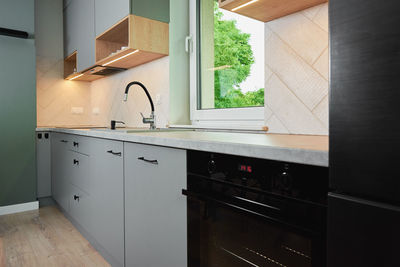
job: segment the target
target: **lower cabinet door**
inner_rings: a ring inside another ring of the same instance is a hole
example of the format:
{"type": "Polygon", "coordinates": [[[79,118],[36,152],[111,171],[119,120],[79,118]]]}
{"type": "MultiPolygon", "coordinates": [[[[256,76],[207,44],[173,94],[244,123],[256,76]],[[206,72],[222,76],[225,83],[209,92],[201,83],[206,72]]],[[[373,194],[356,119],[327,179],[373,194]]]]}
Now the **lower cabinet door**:
{"type": "Polygon", "coordinates": [[[52,196],[61,207],[67,212],[69,212],[70,196],[70,179],[72,172],[71,165],[69,159],[68,143],[70,142],[67,135],[56,133],[52,135],[51,144],[51,162],[52,184],[52,196]]]}
{"type": "Polygon", "coordinates": [[[125,159],[125,250],[126,266],[143,267],[183,267],[187,266],[187,219],[186,200],[182,195],[182,189],[186,187],[186,151],[177,149],[129,143],[124,143],[125,159]]]}
{"type": "Polygon", "coordinates": [[[123,266],[124,262],[124,201],[123,194],[124,190],[123,185],[123,142],[92,138],[91,142],[90,171],[92,177],[91,190],[90,195],[94,205],[92,212],[94,222],[91,232],[93,236],[102,247],[102,253],[106,260],[113,266],[123,266]]]}
{"type": "Polygon", "coordinates": [[[400,207],[355,198],[331,193],[328,198],[328,244],[327,267],[393,267],[400,266],[399,256],[400,224],[400,207]]]}
{"type": "Polygon", "coordinates": [[[92,216],[91,218],[92,210],[91,200],[89,195],[77,187],[71,184],[70,186],[71,190],[70,201],[70,211],[69,213],[74,220],[89,233],[92,226],[92,216]]]}

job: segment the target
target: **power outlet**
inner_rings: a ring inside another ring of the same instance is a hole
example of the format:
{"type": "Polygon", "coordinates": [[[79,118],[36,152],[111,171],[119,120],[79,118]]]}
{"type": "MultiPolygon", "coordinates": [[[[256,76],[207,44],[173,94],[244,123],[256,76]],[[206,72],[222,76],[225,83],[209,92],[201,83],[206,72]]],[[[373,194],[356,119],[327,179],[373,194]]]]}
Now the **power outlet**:
{"type": "Polygon", "coordinates": [[[72,107],[71,109],[71,113],[74,114],[78,114],[76,115],[80,114],[83,114],[84,110],[84,108],[82,107],[72,107]]]}
{"type": "Polygon", "coordinates": [[[95,115],[99,115],[100,113],[100,108],[96,107],[92,109],[92,114],[95,115]]]}

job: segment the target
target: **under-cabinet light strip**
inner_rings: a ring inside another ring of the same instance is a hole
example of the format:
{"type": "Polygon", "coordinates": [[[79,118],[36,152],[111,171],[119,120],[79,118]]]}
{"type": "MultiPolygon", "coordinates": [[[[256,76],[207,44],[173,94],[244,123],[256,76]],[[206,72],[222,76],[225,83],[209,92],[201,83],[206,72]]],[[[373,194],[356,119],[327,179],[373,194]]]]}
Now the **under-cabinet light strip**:
{"type": "Polygon", "coordinates": [[[249,5],[254,3],[258,1],[259,0],[254,0],[250,1],[246,3],[232,9],[231,11],[235,11],[249,5]]]}
{"type": "Polygon", "coordinates": [[[80,74],[72,78],[68,79],[69,80],[71,81],[80,77],[84,75],[83,73],[81,74],[80,74]]]}
{"type": "Polygon", "coordinates": [[[102,66],[106,66],[117,61],[129,56],[138,52],[140,51],[138,50],[136,50],[120,57],[110,61],[104,64],[102,64],[102,66]]]}

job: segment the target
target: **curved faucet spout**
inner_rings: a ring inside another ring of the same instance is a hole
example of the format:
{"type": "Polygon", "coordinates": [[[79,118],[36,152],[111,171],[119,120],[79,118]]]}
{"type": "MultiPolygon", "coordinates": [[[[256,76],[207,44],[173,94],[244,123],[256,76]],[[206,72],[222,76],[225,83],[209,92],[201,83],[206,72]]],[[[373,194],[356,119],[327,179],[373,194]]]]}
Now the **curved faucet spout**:
{"type": "Polygon", "coordinates": [[[139,85],[145,92],[149,100],[151,107],[152,113],[154,113],[154,105],[151,97],[147,89],[142,83],[137,81],[132,81],[134,82],[131,82],[126,86],[125,93],[124,101],[127,101],[128,97],[128,93],[131,86],[134,85],[139,85]]]}

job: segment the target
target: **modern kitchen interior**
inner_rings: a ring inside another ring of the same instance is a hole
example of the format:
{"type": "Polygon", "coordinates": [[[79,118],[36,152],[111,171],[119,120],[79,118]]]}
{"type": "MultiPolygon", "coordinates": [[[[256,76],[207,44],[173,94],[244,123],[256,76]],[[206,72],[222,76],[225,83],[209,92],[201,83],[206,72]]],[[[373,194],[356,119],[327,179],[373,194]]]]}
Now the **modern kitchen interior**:
{"type": "Polygon", "coordinates": [[[397,169],[400,129],[400,91],[397,83],[400,71],[400,2],[392,0],[106,0],[1,0],[0,9],[0,267],[39,266],[190,267],[399,267],[400,183],[397,169]]]}

